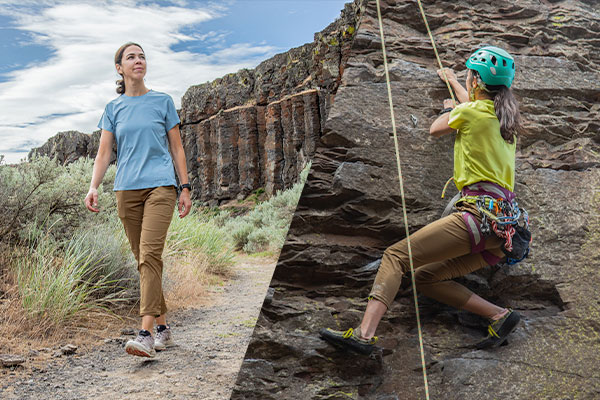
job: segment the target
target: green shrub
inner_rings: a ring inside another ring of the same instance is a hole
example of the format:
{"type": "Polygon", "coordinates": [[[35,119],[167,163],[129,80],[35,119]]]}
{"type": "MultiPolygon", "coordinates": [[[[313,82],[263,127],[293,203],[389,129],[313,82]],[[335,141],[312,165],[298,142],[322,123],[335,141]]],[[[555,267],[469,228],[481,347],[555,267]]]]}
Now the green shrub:
{"type": "Polygon", "coordinates": [[[228,232],[235,248],[242,249],[246,252],[253,253],[269,250],[274,251],[279,251],[283,244],[310,168],[309,162],[301,172],[299,181],[286,191],[279,191],[270,199],[259,204],[245,215],[233,218],[227,221],[224,226],[226,232],[228,232]]]}
{"type": "Polygon", "coordinates": [[[211,272],[223,272],[231,265],[233,258],[233,252],[227,236],[223,229],[218,226],[207,217],[204,217],[193,210],[189,215],[184,218],[179,218],[177,211],[174,215],[167,237],[167,242],[166,244],[168,253],[172,255],[179,252],[190,251],[199,251],[206,255],[211,265],[211,272]]]}
{"type": "Polygon", "coordinates": [[[231,211],[227,210],[219,211],[216,215],[212,216],[211,221],[218,227],[224,227],[228,219],[231,218],[231,211]]]}
{"type": "Polygon", "coordinates": [[[255,229],[248,235],[246,243],[243,247],[243,250],[248,253],[256,253],[264,251],[270,248],[280,248],[282,244],[279,242],[281,237],[279,230],[270,226],[265,226],[255,229]]]}
{"type": "Polygon", "coordinates": [[[255,225],[248,221],[243,220],[241,216],[228,221],[225,225],[225,229],[229,234],[233,243],[233,246],[238,250],[242,249],[248,241],[248,237],[253,230],[255,229],[255,225]]]}
{"type": "Polygon", "coordinates": [[[36,226],[28,231],[28,246],[16,262],[16,271],[17,283],[24,310],[32,318],[40,321],[41,325],[48,323],[52,326],[59,326],[84,312],[109,312],[109,307],[117,303],[132,300],[127,294],[127,288],[131,286],[130,271],[132,263],[122,263],[126,256],[121,252],[116,252],[122,256],[115,255],[115,248],[122,249],[122,242],[115,234],[104,235],[98,240],[97,231],[85,230],[77,231],[71,239],[62,242],[58,241],[44,229],[36,226]]]}
{"type": "Polygon", "coordinates": [[[99,191],[99,204],[104,211],[95,216],[85,209],[84,200],[92,174],[93,159],[83,158],[66,166],[59,165],[56,161],[47,157],[34,157],[30,162],[17,164],[16,166],[0,165],[0,214],[4,216],[0,221],[0,241],[12,241],[25,239],[26,232],[30,229],[32,221],[44,221],[47,226],[53,226],[52,234],[59,238],[70,237],[80,226],[92,221],[97,224],[111,218],[110,214],[115,212],[116,199],[111,191],[116,171],[116,166],[109,167],[99,191]]]}

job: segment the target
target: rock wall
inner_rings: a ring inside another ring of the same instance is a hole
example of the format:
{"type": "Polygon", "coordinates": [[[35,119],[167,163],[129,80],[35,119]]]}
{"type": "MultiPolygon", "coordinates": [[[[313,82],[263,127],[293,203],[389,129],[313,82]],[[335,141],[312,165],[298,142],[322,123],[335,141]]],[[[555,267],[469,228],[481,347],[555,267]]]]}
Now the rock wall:
{"type": "Polygon", "coordinates": [[[208,202],[246,196],[259,187],[264,187],[268,194],[291,186],[297,179],[300,172],[312,156],[321,133],[322,109],[326,100],[318,89],[314,89],[287,96],[264,106],[240,106],[221,111],[199,123],[186,125],[182,129],[182,133],[191,183],[195,190],[195,197],[208,202]]]}
{"type": "MultiPolygon", "coordinates": [[[[469,346],[485,337],[485,320],[419,297],[431,399],[600,399],[600,332],[597,288],[600,283],[600,218],[597,211],[600,198],[600,39],[600,6],[599,2],[511,0],[492,2],[475,0],[453,2],[423,2],[443,61],[465,79],[464,62],[470,53],[484,44],[497,45],[516,55],[517,71],[514,85],[527,131],[519,138],[516,194],[531,216],[534,241],[530,258],[515,266],[497,265],[459,279],[482,297],[519,311],[525,319],[504,348],[476,352],[469,346]]],[[[409,286],[405,285],[378,328],[382,350],[370,358],[342,352],[318,339],[320,327],[357,327],[384,248],[405,237],[375,3],[370,0],[358,26],[344,72],[306,183],[238,379],[232,399],[425,399],[416,328],[416,317],[409,286]]],[[[406,194],[409,227],[412,232],[439,218],[445,204],[438,196],[452,171],[452,137],[433,139],[427,131],[449,93],[435,72],[436,62],[416,2],[407,0],[381,0],[406,194]]]]}
{"type": "Polygon", "coordinates": [[[302,168],[312,156],[322,132],[322,127],[340,81],[364,1],[358,0],[346,5],[339,19],[317,34],[313,42],[277,55],[265,61],[252,70],[245,69],[208,83],[190,87],[182,99],[182,134],[194,196],[210,204],[237,197],[242,197],[262,186],[268,194],[291,186],[297,179],[302,168]]]}

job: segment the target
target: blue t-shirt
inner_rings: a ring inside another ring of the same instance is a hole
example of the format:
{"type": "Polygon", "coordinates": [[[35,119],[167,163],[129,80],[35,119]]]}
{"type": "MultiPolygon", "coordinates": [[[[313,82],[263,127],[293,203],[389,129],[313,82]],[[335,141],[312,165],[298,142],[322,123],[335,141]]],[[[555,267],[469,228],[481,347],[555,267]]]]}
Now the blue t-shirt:
{"type": "Polygon", "coordinates": [[[167,94],[150,90],[144,95],[131,97],[123,94],[108,103],[97,127],[113,133],[117,146],[117,169],[114,187],[114,191],[143,189],[164,186],[176,185],[172,158],[169,151],[167,132],[180,122],[172,98],[167,94]]]}

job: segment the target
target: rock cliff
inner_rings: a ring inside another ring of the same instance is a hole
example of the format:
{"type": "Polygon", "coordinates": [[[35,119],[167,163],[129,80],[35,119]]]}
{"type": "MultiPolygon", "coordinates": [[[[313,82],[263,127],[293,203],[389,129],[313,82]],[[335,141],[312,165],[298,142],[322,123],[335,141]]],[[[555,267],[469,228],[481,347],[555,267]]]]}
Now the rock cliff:
{"type": "Polygon", "coordinates": [[[194,195],[201,200],[213,202],[243,196],[262,186],[269,194],[291,186],[308,160],[312,157],[334,95],[340,82],[360,12],[360,3],[348,3],[338,19],[321,32],[317,33],[313,42],[278,55],[262,63],[252,70],[242,70],[211,82],[189,88],[181,102],[182,134],[194,195]]]}
{"type": "MultiPolygon", "coordinates": [[[[95,158],[98,150],[100,138],[100,131],[98,130],[91,134],[87,134],[77,131],[69,131],[59,132],[40,147],[32,149],[28,155],[29,160],[35,154],[42,156],[55,157],[60,164],[68,164],[75,161],[81,157],[95,158]]],[[[110,162],[113,163],[116,161],[116,143],[113,147],[113,152],[110,162]]]]}
{"type": "MultiPolygon", "coordinates": [[[[516,56],[517,69],[514,87],[525,122],[526,131],[519,139],[516,194],[532,218],[533,245],[531,257],[516,266],[496,265],[460,279],[463,283],[492,302],[518,310],[525,318],[506,346],[490,351],[476,351],[468,346],[484,338],[486,323],[483,319],[419,297],[431,399],[600,399],[600,324],[600,306],[596,294],[600,279],[600,221],[597,204],[600,199],[600,3],[585,1],[474,1],[423,2],[443,61],[465,79],[465,58],[484,43],[503,47],[516,56]]],[[[371,358],[340,352],[318,338],[320,327],[357,327],[384,248],[405,237],[375,3],[370,0],[361,18],[337,93],[330,111],[306,183],[238,379],[232,399],[425,399],[417,337],[415,312],[409,286],[402,291],[378,328],[382,350],[371,358]]],[[[381,0],[404,178],[409,226],[412,232],[439,218],[445,204],[438,196],[452,171],[452,137],[437,139],[429,137],[428,130],[449,93],[435,72],[435,58],[416,2],[408,0],[381,0]]]]}

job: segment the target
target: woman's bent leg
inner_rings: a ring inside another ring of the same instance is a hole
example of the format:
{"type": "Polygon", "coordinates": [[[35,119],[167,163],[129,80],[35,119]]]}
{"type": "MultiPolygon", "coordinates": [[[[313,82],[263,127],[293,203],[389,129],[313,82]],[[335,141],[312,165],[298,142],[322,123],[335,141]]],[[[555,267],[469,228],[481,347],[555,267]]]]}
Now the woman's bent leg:
{"type": "Polygon", "coordinates": [[[370,299],[368,303],[361,323],[360,328],[359,337],[366,339],[371,339],[375,334],[376,329],[382,317],[387,310],[387,306],[382,302],[376,299],[370,299]]]}
{"type": "MultiPolygon", "coordinates": [[[[410,265],[407,240],[402,240],[385,250],[370,296],[370,300],[361,322],[360,328],[356,330],[340,331],[329,329],[321,329],[321,337],[335,344],[349,348],[368,355],[372,350],[376,341],[372,339],[381,318],[394,299],[398,291],[403,274],[410,270],[410,265]]],[[[411,250],[414,268],[431,263],[468,254],[471,250],[470,238],[460,213],[455,213],[429,224],[411,235],[411,250]]]]}
{"type": "MultiPolygon", "coordinates": [[[[436,221],[420,229],[410,236],[413,266],[415,270],[421,266],[428,264],[462,256],[471,252],[470,238],[464,222],[460,213],[455,213],[436,221]]],[[[399,289],[402,277],[410,268],[407,240],[403,239],[385,250],[382,260],[371,291],[370,296],[385,304],[389,308],[399,289]]]]}
{"type": "MultiPolygon", "coordinates": [[[[459,309],[463,309],[485,317],[490,318],[504,312],[505,309],[497,306],[481,298],[462,285],[452,280],[452,279],[466,275],[488,265],[483,256],[479,254],[469,254],[455,258],[422,266],[415,271],[415,279],[418,291],[426,296],[459,309]]],[[[495,236],[489,236],[486,241],[485,249],[497,257],[504,257],[501,248],[502,241],[495,236]]]]}

